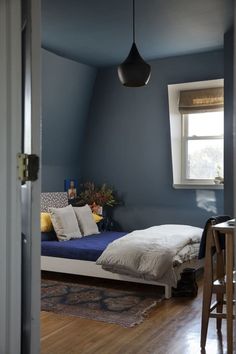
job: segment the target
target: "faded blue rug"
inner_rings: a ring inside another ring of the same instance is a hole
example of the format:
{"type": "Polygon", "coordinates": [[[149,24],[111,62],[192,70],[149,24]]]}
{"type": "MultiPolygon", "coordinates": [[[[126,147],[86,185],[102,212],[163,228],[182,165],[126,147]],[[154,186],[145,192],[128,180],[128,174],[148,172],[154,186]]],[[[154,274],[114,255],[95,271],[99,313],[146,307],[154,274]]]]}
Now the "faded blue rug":
{"type": "Polygon", "coordinates": [[[142,322],[151,310],[159,302],[164,298],[163,292],[163,288],[156,286],[154,290],[148,291],[125,290],[101,286],[87,285],[75,283],[42,279],[42,286],[41,307],[42,311],[51,311],[65,316],[70,315],[110,323],[118,324],[124,327],[132,327],[142,322]]]}

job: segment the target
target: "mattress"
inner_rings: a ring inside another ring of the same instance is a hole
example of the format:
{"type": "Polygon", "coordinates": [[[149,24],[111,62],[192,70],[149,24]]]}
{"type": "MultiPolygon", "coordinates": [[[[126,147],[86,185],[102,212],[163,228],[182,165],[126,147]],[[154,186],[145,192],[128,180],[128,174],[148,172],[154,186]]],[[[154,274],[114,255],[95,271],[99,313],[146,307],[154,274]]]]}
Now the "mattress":
{"type": "MultiPolygon", "coordinates": [[[[116,232],[103,232],[99,234],[83,237],[83,238],[65,241],[58,242],[55,232],[49,233],[42,233],[41,252],[41,256],[46,256],[63,258],[92,261],[96,262],[109,243],[127,234],[126,232],[116,232]]],[[[185,262],[190,261],[198,257],[199,247],[199,243],[195,244],[187,245],[174,257],[173,262],[173,266],[178,266],[185,262]]]]}
{"type": "Polygon", "coordinates": [[[62,258],[82,260],[88,261],[92,261],[96,262],[109,243],[117,239],[122,237],[128,233],[124,232],[117,232],[112,231],[108,232],[103,232],[99,234],[93,235],[88,236],[77,239],[66,241],[41,241],[41,255],[44,256],[57,257],[62,258]]]}

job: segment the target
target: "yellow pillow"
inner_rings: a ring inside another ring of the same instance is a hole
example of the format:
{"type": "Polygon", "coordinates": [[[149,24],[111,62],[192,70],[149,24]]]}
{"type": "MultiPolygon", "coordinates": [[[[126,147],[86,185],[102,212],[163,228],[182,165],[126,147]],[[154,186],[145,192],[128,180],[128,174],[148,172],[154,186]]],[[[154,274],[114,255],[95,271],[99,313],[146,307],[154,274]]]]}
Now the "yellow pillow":
{"type": "Polygon", "coordinates": [[[48,232],[53,231],[53,225],[51,220],[50,213],[42,212],[41,215],[41,232],[48,232]]]}
{"type": "Polygon", "coordinates": [[[93,217],[96,223],[97,223],[103,219],[103,217],[95,213],[93,213],[93,217]]]}

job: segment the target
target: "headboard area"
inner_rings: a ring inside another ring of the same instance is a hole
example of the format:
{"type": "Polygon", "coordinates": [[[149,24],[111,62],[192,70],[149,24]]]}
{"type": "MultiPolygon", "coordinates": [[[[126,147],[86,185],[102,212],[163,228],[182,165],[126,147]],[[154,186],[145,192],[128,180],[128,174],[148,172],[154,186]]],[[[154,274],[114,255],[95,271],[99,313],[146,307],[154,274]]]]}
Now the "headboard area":
{"type": "Polygon", "coordinates": [[[60,208],[64,207],[68,205],[68,197],[67,192],[50,192],[46,193],[41,193],[41,212],[48,212],[50,207],[60,208]]]}

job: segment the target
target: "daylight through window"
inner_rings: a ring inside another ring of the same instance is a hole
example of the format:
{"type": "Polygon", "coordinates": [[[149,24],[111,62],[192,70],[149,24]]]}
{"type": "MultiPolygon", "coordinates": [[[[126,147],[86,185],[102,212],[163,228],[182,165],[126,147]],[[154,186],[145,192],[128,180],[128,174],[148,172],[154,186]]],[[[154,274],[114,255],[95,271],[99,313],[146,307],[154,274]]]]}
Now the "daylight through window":
{"type": "Polygon", "coordinates": [[[199,112],[186,114],[182,114],[182,181],[185,183],[205,183],[210,182],[216,178],[214,177],[223,177],[224,173],[223,168],[223,153],[224,121],[224,115],[223,110],[217,111],[199,112]]]}

